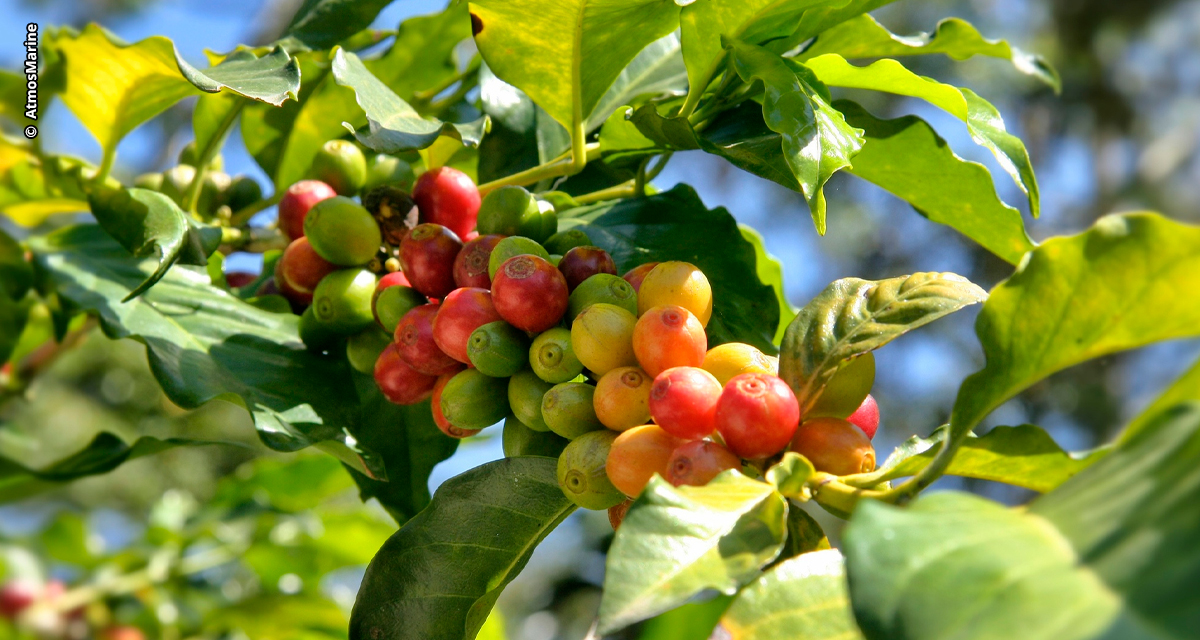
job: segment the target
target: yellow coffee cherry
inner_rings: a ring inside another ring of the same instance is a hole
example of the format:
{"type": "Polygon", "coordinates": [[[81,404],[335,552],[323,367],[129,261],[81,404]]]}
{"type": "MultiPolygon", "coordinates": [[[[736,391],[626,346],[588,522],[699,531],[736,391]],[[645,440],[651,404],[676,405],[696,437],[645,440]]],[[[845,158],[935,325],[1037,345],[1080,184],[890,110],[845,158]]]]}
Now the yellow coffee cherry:
{"type": "Polygon", "coordinates": [[[649,422],[650,416],[648,405],[649,395],[653,380],[646,372],[637,367],[620,367],[611,370],[602,376],[598,382],[593,400],[597,417],[607,428],[619,431],[623,431],[649,422]]]}
{"type": "Polygon", "coordinates": [[[637,362],[633,349],[632,337],[637,318],[626,309],[607,303],[597,303],[588,307],[573,320],[571,331],[571,344],[576,356],[585,367],[600,376],[620,366],[636,366],[637,362]]]}
{"type": "Polygon", "coordinates": [[[775,375],[776,369],[770,358],[754,346],[743,343],[727,343],[709,349],[705,356],[701,367],[713,375],[723,387],[734,376],[744,373],[764,373],[775,375]]]}
{"type": "Polygon", "coordinates": [[[669,261],[660,264],[648,273],[642,283],[638,293],[638,315],[643,314],[650,309],[662,305],[676,305],[688,309],[699,319],[702,326],[706,326],[712,314],[713,297],[711,287],[707,278],[701,270],[689,263],[677,261],[669,261]]]}

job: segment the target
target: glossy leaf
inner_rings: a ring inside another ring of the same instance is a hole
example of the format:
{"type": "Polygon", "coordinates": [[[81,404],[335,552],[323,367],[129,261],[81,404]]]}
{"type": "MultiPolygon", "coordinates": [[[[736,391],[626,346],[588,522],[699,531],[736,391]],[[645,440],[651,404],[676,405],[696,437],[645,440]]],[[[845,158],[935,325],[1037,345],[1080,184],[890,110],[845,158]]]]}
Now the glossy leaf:
{"type": "Polygon", "coordinates": [[[634,104],[639,97],[648,96],[654,97],[680,95],[687,91],[687,78],[682,56],[679,37],[672,33],[646,46],[621,72],[601,98],[586,119],[585,131],[590,132],[600,127],[611,114],[621,106],[634,104]]]}
{"type": "MultiPolygon", "coordinates": [[[[949,475],[977,478],[1019,486],[1043,493],[1050,491],[1093,463],[1103,452],[1091,454],[1075,454],[1064,451],[1042,428],[1031,425],[1023,425],[1015,427],[997,426],[981,437],[966,437],[945,473],[949,475]]],[[[939,445],[945,439],[947,431],[944,426],[928,438],[913,437],[900,445],[877,469],[881,481],[913,475],[926,466],[936,453],[939,445]]]]}
{"type": "Polygon", "coordinates": [[[984,291],[961,276],[949,273],[918,273],[879,281],[845,278],[832,283],[802,309],[785,332],[781,348],[779,374],[794,390],[804,412],[811,408],[842,362],[876,349],[908,332],[969,305],[981,302],[988,296],[984,291]]]}
{"type": "Polygon", "coordinates": [[[875,58],[914,55],[944,54],[956,60],[965,60],[977,55],[1009,60],[1017,70],[1034,77],[1057,90],[1061,90],[1061,81],[1056,70],[1040,56],[1025,52],[1003,40],[985,38],[973,25],[959,18],[947,18],[937,23],[934,33],[922,33],[912,36],[900,36],[892,33],[870,15],[863,14],[833,27],[821,33],[812,44],[796,57],[801,61],[828,53],[838,54],[845,58],[875,58]]]}
{"type": "Polygon", "coordinates": [[[759,569],[777,556],[785,540],[787,504],[784,498],[770,485],[729,470],[702,487],[673,487],[656,475],[630,508],[609,549],[603,594],[601,599],[598,631],[604,635],[678,606],[705,589],[713,589],[729,595],[758,574],[759,569]]]}
{"type": "Polygon", "coordinates": [[[520,572],[539,542],[576,508],[563,494],[556,480],[556,461],[547,457],[508,458],[481,465],[442,484],[428,507],[408,522],[385,543],[368,567],[350,620],[351,639],[393,639],[449,640],[475,637],[504,586],[520,572]]]}
{"type": "Polygon", "coordinates": [[[124,303],[119,303],[157,267],[153,260],[135,260],[97,225],[80,225],[29,240],[37,267],[54,286],[59,296],[80,310],[97,314],[105,334],[112,338],[133,338],[145,344],[152,371],[168,397],[183,408],[195,408],[217,397],[239,402],[251,412],[263,443],[276,450],[292,451],[321,443],[323,448],[359,470],[384,478],[385,472],[377,457],[356,449],[356,441],[348,432],[360,418],[357,404],[346,400],[356,397],[347,362],[312,356],[298,340],[297,317],[289,313],[272,313],[246,303],[227,291],[211,286],[203,268],[174,266],[143,296],[124,303]]]}
{"type": "Polygon", "coordinates": [[[843,558],[839,550],[827,549],[803,554],[780,563],[741,591],[720,621],[720,630],[731,640],[769,640],[779,638],[803,638],[807,640],[850,640],[862,637],[853,618],[846,586],[843,558]]]}
{"type": "Polygon", "coordinates": [[[1200,361],[1198,361],[1136,417],[1120,434],[1118,441],[1125,441],[1140,433],[1158,414],[1175,405],[1190,401],[1200,401],[1200,361]]]}
{"type": "Polygon", "coordinates": [[[708,210],[689,186],[679,185],[669,191],[645,198],[628,199],[570,210],[563,220],[578,220],[587,223],[582,229],[595,245],[609,251],[620,274],[645,262],[675,260],[691,262],[705,272],[713,291],[713,315],[706,329],[710,346],[733,341],[747,342],[765,350],[774,351],[772,340],[778,326],[779,305],[772,287],[758,280],[754,246],[743,238],[733,217],[723,208],[708,210]]]}
{"type": "Polygon", "coordinates": [[[88,211],[88,207],[83,187],[94,169],[90,164],[68,156],[36,155],[29,146],[16,144],[4,137],[0,137],[0,212],[17,224],[26,227],[37,226],[53,215],[88,211]]]}
{"type": "Polygon", "coordinates": [[[848,172],[877,185],[909,203],[922,215],[930,220],[953,228],[1011,264],[1017,264],[1025,253],[1035,246],[1026,233],[1019,211],[1002,202],[996,193],[991,174],[984,165],[960,159],[926,122],[912,115],[890,120],[877,119],[856,103],[840,99],[833,106],[844,114],[848,123],[864,131],[865,143],[848,172]]]}
{"type": "Polygon", "coordinates": [[[732,49],[732,66],[746,84],[761,80],[765,89],[762,105],[763,118],[768,127],[781,135],[784,158],[809,206],[818,233],[824,234],[826,227],[826,204],[822,188],[835,171],[849,167],[853,157],[863,146],[862,133],[845,122],[844,117],[829,104],[831,100],[827,89],[808,68],[776,55],[764,49],[736,42],[732,49]]]}
{"type": "Polygon", "coordinates": [[[217,93],[226,90],[243,97],[278,106],[288,99],[296,99],[301,80],[299,63],[280,47],[259,57],[249,50],[243,49],[230,54],[214,66],[201,70],[192,66],[175,50],[175,56],[178,67],[186,79],[198,88],[208,93],[217,93]]]}
{"type": "Polygon", "coordinates": [[[243,103],[244,99],[235,94],[227,93],[206,94],[199,97],[193,110],[192,117],[194,140],[197,149],[203,150],[211,145],[218,150],[224,142],[224,136],[228,135],[229,129],[222,127],[223,122],[230,118],[235,117],[238,111],[244,107],[243,103]]]}
{"type": "Polygon", "coordinates": [[[780,308],[780,322],[772,343],[778,344],[782,339],[783,333],[797,313],[797,309],[788,301],[783,281],[783,266],[779,259],[766,251],[762,237],[754,228],[744,224],[739,224],[739,228],[744,238],[754,246],[756,254],[756,269],[760,281],[771,285],[775,292],[780,308]]]}
{"type": "Polygon", "coordinates": [[[890,59],[883,59],[864,67],[853,66],[837,54],[825,54],[808,60],[804,64],[826,85],[879,91],[914,97],[927,101],[953,115],[965,123],[973,141],[991,151],[1001,166],[1014,180],[1019,188],[1027,194],[1031,213],[1036,218],[1040,212],[1039,193],[1030,158],[1024,144],[1017,138],[1007,132],[999,112],[989,103],[970,90],[951,86],[914,74],[897,61],[890,59]]]}
{"type": "MultiPolygon", "coordinates": [[[[498,77],[522,90],[554,119],[570,131],[573,121],[582,124],[627,65],[648,45],[668,35],[678,27],[678,8],[672,0],[478,0],[470,3],[475,41],[484,60],[498,77]]],[[[596,122],[602,122],[604,117],[597,115],[596,122]]]]}
{"type": "Polygon", "coordinates": [[[31,305],[24,300],[14,300],[0,290],[0,364],[7,363],[17,348],[28,319],[31,305]]]}
{"type": "Polygon", "coordinates": [[[999,405],[1037,381],[1070,366],[1108,354],[1168,339],[1200,335],[1200,304],[1192,293],[1200,286],[1200,229],[1152,214],[1127,214],[1102,217],[1090,230],[1075,236],[1051,238],[1027,255],[1014,274],[994,288],[975,325],[987,361],[983,369],[967,378],[960,388],[951,416],[951,440],[960,438],[999,405]]]}
{"type": "Polygon", "coordinates": [[[353,89],[368,121],[369,133],[355,133],[362,144],[382,153],[396,153],[429,147],[441,136],[450,136],[471,147],[476,147],[488,127],[488,117],[466,124],[458,124],[443,122],[434,118],[424,118],[367,69],[355,54],[339,49],[334,54],[332,72],[338,84],[353,89]]]}
{"type": "Polygon", "coordinates": [[[868,638],[947,638],[970,628],[972,639],[1052,637],[1063,640],[1098,638],[1191,638],[1200,621],[1194,584],[1200,577],[1200,555],[1180,552],[1200,546],[1200,469],[1194,462],[1200,450],[1200,406],[1194,403],[1169,410],[1097,463],[1020,511],[963,493],[947,492],[925,496],[905,510],[871,501],[860,504],[844,536],[851,593],[857,620],[868,638]]]}
{"type": "Polygon", "coordinates": [[[732,596],[719,595],[703,602],[688,603],[647,620],[641,626],[638,640],[709,640],[716,624],[733,599],[732,596]]]}
{"type": "Polygon", "coordinates": [[[829,541],[819,523],[806,511],[794,503],[789,503],[787,526],[787,538],[779,556],[775,561],[774,566],[800,555],[831,548],[829,541]]]}
{"type": "Polygon", "coordinates": [[[480,73],[480,99],[482,111],[492,119],[491,130],[480,143],[479,182],[484,183],[551,161],[570,147],[569,133],[519,89],[499,79],[484,65],[480,73]]]}
{"type": "Polygon", "coordinates": [[[285,32],[285,40],[293,39],[312,49],[328,49],[363,29],[368,28],[378,15],[393,0],[305,0],[292,18],[285,32]]]}

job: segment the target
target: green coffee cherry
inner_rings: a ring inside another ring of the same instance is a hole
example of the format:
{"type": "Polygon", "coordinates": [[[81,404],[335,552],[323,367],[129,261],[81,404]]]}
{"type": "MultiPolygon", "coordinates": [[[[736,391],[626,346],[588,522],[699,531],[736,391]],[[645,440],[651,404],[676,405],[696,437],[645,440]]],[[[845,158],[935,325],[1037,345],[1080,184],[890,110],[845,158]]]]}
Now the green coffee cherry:
{"type": "Polygon", "coordinates": [[[551,254],[549,260],[552,265],[558,267],[563,256],[558,254],[551,254]]]}
{"type": "Polygon", "coordinates": [[[258,202],[262,197],[262,189],[258,182],[249,176],[240,175],[233,178],[226,193],[225,202],[234,212],[258,202]]]}
{"type": "Polygon", "coordinates": [[[557,469],[557,479],[564,493],[572,502],[581,507],[594,510],[604,510],[616,505],[625,500],[625,496],[614,486],[608,477],[606,468],[608,453],[617,434],[610,430],[604,429],[585,434],[568,444],[559,457],[557,469]]]}
{"type": "Polygon", "coordinates": [[[221,206],[226,204],[226,195],[232,183],[231,179],[227,174],[217,171],[210,171],[205,174],[201,187],[197,204],[197,210],[206,213],[213,213],[221,206]]]}
{"type": "Polygon", "coordinates": [[[542,415],[549,429],[559,435],[572,440],[586,433],[605,428],[596,415],[593,403],[595,387],[582,382],[568,382],[556,385],[545,394],[542,403],[542,415]]]}
{"type": "Polygon", "coordinates": [[[316,319],[328,326],[331,330],[346,335],[359,332],[375,323],[370,304],[376,282],[375,274],[361,269],[346,269],[333,272],[322,278],[314,291],[312,307],[316,319]]]}
{"type": "Polygon", "coordinates": [[[556,384],[570,381],[583,372],[583,365],[575,355],[571,343],[571,334],[569,329],[558,327],[548,330],[537,336],[528,350],[528,361],[536,375],[544,381],[556,384]]]}
{"type": "Polygon", "coordinates": [[[402,159],[386,154],[376,154],[367,163],[366,181],[362,188],[362,193],[366,193],[377,187],[387,185],[398,187],[406,190],[411,189],[415,179],[415,175],[411,165],[402,159]]]}
{"type": "Polygon", "coordinates": [[[362,373],[369,374],[373,373],[376,361],[385,348],[392,343],[392,336],[382,331],[376,326],[372,326],[348,338],[346,348],[347,358],[354,369],[362,373]]]}
{"type": "Polygon", "coordinates": [[[506,457],[532,456],[553,457],[558,457],[567,445],[569,441],[551,432],[541,432],[531,429],[514,416],[510,415],[505,421],[503,428],[502,440],[503,450],[506,457]]]}
{"type": "Polygon", "coordinates": [[[301,316],[298,325],[298,331],[300,339],[308,350],[317,353],[329,352],[336,353],[339,349],[344,336],[316,318],[313,307],[309,306],[301,316]]]}
{"type": "Polygon", "coordinates": [[[598,273],[587,278],[570,294],[566,316],[568,321],[572,320],[587,307],[597,303],[605,303],[614,305],[625,309],[636,315],[637,311],[637,293],[629,283],[620,276],[604,273],[598,273]]]}
{"type": "Polygon", "coordinates": [[[554,254],[563,255],[573,248],[581,246],[591,246],[594,244],[582,230],[574,228],[552,234],[544,243],[547,250],[554,254]]]}
{"type": "MultiPolygon", "coordinates": [[[[181,164],[189,165],[193,167],[197,167],[199,162],[199,153],[194,140],[185,145],[179,154],[178,161],[181,164]]],[[[218,152],[209,162],[207,166],[207,171],[223,171],[224,167],[223,156],[218,152]]]]}
{"type": "Polygon", "coordinates": [[[427,303],[427,299],[413,288],[401,285],[384,288],[376,297],[374,303],[374,310],[378,326],[390,334],[394,333],[401,318],[412,309],[427,303]]]}
{"type": "Polygon", "coordinates": [[[178,205],[182,206],[184,194],[197,174],[193,166],[186,164],[181,164],[167,170],[163,174],[163,179],[160,192],[172,199],[178,205]]]}
{"type": "Polygon", "coordinates": [[[510,185],[493,190],[482,199],[478,213],[477,226],[480,235],[497,234],[507,236],[516,236],[521,235],[536,239],[533,235],[522,233],[525,227],[532,227],[535,232],[541,232],[541,217],[537,199],[523,187],[510,185]]]}
{"type": "Polygon", "coordinates": [[[446,419],[456,427],[466,430],[478,430],[500,422],[508,415],[508,408],[505,402],[507,383],[506,379],[490,377],[474,369],[467,369],[457,374],[447,382],[441,393],[440,408],[446,419]]]}
{"type": "Polygon", "coordinates": [[[377,253],[382,243],[382,236],[378,225],[366,209],[344,196],[337,196],[320,201],[312,207],[304,220],[303,226],[305,234],[317,254],[331,263],[342,266],[356,266],[368,263],[377,253]]]}
{"type": "Polygon", "coordinates": [[[494,279],[501,265],[509,259],[518,255],[535,255],[549,261],[550,256],[546,249],[530,238],[519,236],[511,236],[503,239],[494,247],[489,259],[488,269],[490,278],[494,279]]]}
{"type": "Polygon", "coordinates": [[[509,407],[517,418],[529,428],[541,432],[550,430],[542,416],[542,406],[543,396],[554,386],[537,377],[532,370],[526,369],[512,376],[509,380],[507,394],[509,407]]]}
{"type": "Polygon", "coordinates": [[[529,339],[524,332],[503,321],[496,321],[479,326],[470,334],[467,344],[467,352],[470,362],[482,373],[489,376],[506,378],[512,376],[525,368],[529,350],[529,339]]]}
{"type": "Polygon", "coordinates": [[[355,144],[345,140],[330,140],[324,144],[313,159],[310,172],[312,177],[329,185],[341,196],[350,196],[357,195],[367,181],[367,163],[364,155],[355,144]]]}
{"type": "Polygon", "coordinates": [[[153,191],[161,192],[164,178],[162,173],[146,173],[137,176],[133,182],[133,187],[145,189],[153,191]]]}

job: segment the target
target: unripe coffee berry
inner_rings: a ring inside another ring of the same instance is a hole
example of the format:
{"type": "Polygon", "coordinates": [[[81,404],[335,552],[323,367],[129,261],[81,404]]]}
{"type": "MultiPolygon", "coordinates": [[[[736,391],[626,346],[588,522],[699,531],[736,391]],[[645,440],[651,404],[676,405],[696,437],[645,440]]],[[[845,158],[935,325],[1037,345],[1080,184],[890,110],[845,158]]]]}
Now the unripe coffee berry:
{"type": "Polygon", "coordinates": [[[672,435],[687,440],[699,439],[710,435],[715,428],[715,418],[717,403],[722,394],[722,388],[716,378],[706,371],[695,367],[674,367],[657,375],[651,388],[648,406],[655,423],[672,435]]]}
{"type": "Polygon", "coordinates": [[[565,277],[569,290],[573,290],[591,276],[602,273],[616,275],[615,263],[609,254],[601,248],[592,246],[574,247],[563,255],[558,267],[565,277]]]}
{"type": "Polygon", "coordinates": [[[723,471],[741,468],[741,460],[726,448],[714,442],[706,440],[696,440],[684,444],[674,450],[668,463],[668,471],[666,479],[675,486],[704,486],[723,471]]]}
{"type": "Polygon", "coordinates": [[[627,496],[635,498],[640,494],[653,475],[657,473],[665,478],[667,474],[667,466],[672,452],[686,441],[675,437],[655,425],[643,425],[620,433],[614,441],[607,460],[608,475],[613,484],[627,496]]]}
{"type": "Polygon", "coordinates": [[[462,363],[469,363],[468,342],[473,331],[483,325],[501,320],[501,317],[493,303],[493,298],[487,290],[476,288],[462,288],[453,290],[442,302],[433,325],[433,334],[435,342],[443,352],[462,363]]]}
{"type": "Polygon", "coordinates": [[[564,493],[572,502],[581,507],[596,510],[605,510],[622,502],[625,497],[610,481],[606,472],[606,465],[615,436],[613,432],[602,429],[584,434],[570,443],[559,457],[557,471],[558,482],[564,493]]]}
{"type": "Polygon", "coordinates": [[[431,410],[432,416],[438,429],[451,438],[461,439],[475,435],[481,430],[468,430],[457,427],[448,420],[441,408],[442,393],[445,387],[456,374],[446,374],[438,378],[431,397],[431,410]]]}
{"type": "Polygon", "coordinates": [[[356,196],[367,181],[367,162],[363,153],[354,143],[344,140],[330,140],[324,143],[313,159],[311,165],[311,175],[332,187],[340,196],[356,196]]]}
{"type": "MultiPolygon", "coordinates": [[[[372,304],[375,318],[378,325],[391,335],[395,334],[396,327],[403,316],[413,309],[428,303],[427,299],[413,288],[403,284],[391,284],[384,286],[391,276],[403,276],[402,272],[394,272],[384,276],[377,285],[372,304]]],[[[400,279],[392,277],[393,281],[400,279]]]]}
{"type": "Polygon", "coordinates": [[[396,404],[405,405],[415,404],[431,396],[438,377],[423,374],[416,371],[401,358],[395,344],[386,347],[376,362],[374,370],[374,376],[377,386],[388,400],[396,404]]]}
{"type": "Polygon", "coordinates": [[[869,472],[874,470],[876,462],[875,453],[869,439],[861,429],[843,419],[824,417],[807,420],[797,429],[791,441],[789,449],[806,457],[813,465],[816,470],[840,476],[869,472]]]}
{"type": "Polygon", "coordinates": [[[537,377],[531,370],[527,369],[512,376],[509,380],[507,391],[508,404],[512,412],[520,421],[533,430],[544,432],[550,430],[542,415],[542,403],[544,396],[553,386],[537,377]]]}
{"type": "Polygon", "coordinates": [[[527,352],[528,361],[535,374],[545,381],[556,384],[570,381],[582,373],[583,365],[576,356],[572,347],[570,330],[560,327],[554,327],[542,333],[536,337],[527,352]]]}
{"type": "Polygon", "coordinates": [[[568,302],[567,319],[572,320],[587,307],[597,303],[606,303],[621,307],[636,315],[637,311],[637,295],[632,286],[624,280],[612,274],[602,273],[589,277],[571,292],[568,302]]]}
{"type": "Polygon", "coordinates": [[[382,236],[378,225],[367,210],[349,198],[337,196],[319,202],[311,208],[304,220],[304,231],[317,253],[330,262],[342,266],[357,266],[365,264],[375,257],[382,243],[382,236]]]}
{"type": "Polygon", "coordinates": [[[344,334],[356,333],[374,324],[374,318],[371,303],[377,279],[373,273],[360,269],[345,269],[328,274],[320,282],[314,291],[312,308],[317,319],[333,329],[344,334]]]}
{"type": "Polygon", "coordinates": [[[479,209],[477,222],[478,230],[481,234],[498,234],[504,236],[527,235],[521,232],[523,227],[535,226],[540,230],[540,212],[537,199],[524,187],[510,185],[495,189],[483,197],[479,209]]]}
{"type": "Polygon", "coordinates": [[[604,428],[596,416],[593,402],[595,387],[585,383],[569,382],[556,385],[544,394],[542,405],[542,416],[550,430],[567,439],[574,439],[585,433],[604,428]]]}
{"type": "Polygon", "coordinates": [[[799,424],[800,414],[799,405],[791,388],[779,378],[768,374],[749,373],[735,376],[725,387],[718,401],[716,412],[716,427],[729,450],[743,459],[755,459],[767,457],[779,452],[787,445],[799,424]]]}
{"type": "Polygon", "coordinates": [[[385,185],[407,190],[411,188],[415,179],[415,175],[411,165],[402,159],[386,154],[380,153],[370,158],[367,162],[367,174],[366,181],[362,188],[362,192],[366,193],[377,187],[385,185]]]}
{"type": "Polygon", "coordinates": [[[488,266],[489,277],[494,279],[500,268],[507,260],[520,255],[534,255],[548,261],[550,260],[550,255],[541,245],[529,238],[520,236],[511,236],[503,239],[495,245],[489,257],[488,266]]]}
{"type": "Polygon", "coordinates": [[[636,323],[632,339],[633,348],[638,361],[647,374],[656,376],[671,367],[700,367],[703,363],[707,348],[707,337],[703,327],[697,318],[685,308],[673,305],[664,305],[647,310],[636,323]]]}
{"type": "Polygon", "coordinates": [[[594,398],[594,408],[598,419],[608,428],[618,431],[624,431],[647,423],[651,417],[648,403],[653,379],[638,367],[619,367],[604,374],[597,383],[594,398]]]}
{"type": "Polygon", "coordinates": [[[487,376],[475,369],[466,369],[456,374],[445,386],[440,399],[441,412],[452,425],[465,430],[478,430],[500,422],[508,415],[508,408],[505,400],[508,386],[506,379],[487,376]]]}
{"type": "Polygon", "coordinates": [[[705,274],[691,263],[671,261],[661,263],[647,273],[638,290],[638,302],[639,314],[643,314],[655,307],[665,305],[676,305],[686,308],[694,314],[703,326],[707,325],[712,313],[713,300],[711,287],[705,274]]]}
{"type": "Polygon", "coordinates": [[[349,337],[346,347],[347,358],[353,368],[362,373],[369,374],[373,372],[375,363],[382,352],[387,346],[393,344],[392,336],[376,326],[370,326],[362,331],[349,337]]]}
{"type": "Polygon", "coordinates": [[[531,429],[514,416],[510,415],[504,422],[502,436],[502,444],[505,457],[533,456],[552,457],[557,458],[565,448],[569,441],[552,432],[541,432],[531,429]]]}
{"type": "Polygon", "coordinates": [[[591,246],[592,242],[585,232],[578,228],[574,228],[555,233],[545,240],[544,244],[546,249],[552,253],[562,256],[566,254],[570,249],[581,246],[591,246]]]}
{"type": "Polygon", "coordinates": [[[435,341],[433,324],[438,313],[440,305],[432,303],[413,308],[398,323],[394,336],[400,355],[406,362],[416,370],[427,375],[438,376],[458,370],[462,364],[442,351],[435,341]]]}
{"type": "Polygon", "coordinates": [[[454,276],[454,261],[464,245],[452,230],[438,224],[420,224],[406,235],[400,245],[399,257],[403,271],[415,289],[427,296],[441,299],[456,288],[454,276]]]}
{"type": "Polygon", "coordinates": [[[624,309],[611,304],[599,303],[590,306],[574,319],[571,328],[572,345],[576,355],[587,369],[600,376],[615,368],[638,365],[632,343],[634,327],[637,321],[636,316],[624,309]]]}
{"type": "Polygon", "coordinates": [[[566,310],[568,303],[568,290],[564,276],[546,260],[533,255],[520,255],[512,258],[505,262],[493,279],[492,291],[495,307],[501,317],[518,328],[531,332],[543,332],[558,324],[566,310]]]}
{"type": "Polygon", "coordinates": [[[489,259],[494,248],[504,237],[499,235],[482,235],[465,243],[462,249],[455,259],[453,266],[453,275],[456,285],[460,287],[474,287],[491,289],[491,277],[488,271],[489,259]]]}
{"type": "Polygon", "coordinates": [[[526,367],[530,342],[526,334],[504,321],[495,321],[480,326],[473,331],[468,338],[467,351],[470,363],[482,373],[489,376],[506,378],[516,374],[526,367]]]}

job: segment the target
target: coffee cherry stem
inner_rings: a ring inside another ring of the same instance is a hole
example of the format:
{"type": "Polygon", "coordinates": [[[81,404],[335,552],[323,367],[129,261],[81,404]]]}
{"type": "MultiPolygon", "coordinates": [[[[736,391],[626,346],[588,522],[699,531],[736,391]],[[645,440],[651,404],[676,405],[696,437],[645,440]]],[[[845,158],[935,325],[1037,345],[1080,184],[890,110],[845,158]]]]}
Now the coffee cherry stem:
{"type": "Polygon", "coordinates": [[[846,484],[838,477],[828,473],[818,472],[810,477],[807,483],[807,488],[811,493],[812,499],[824,506],[831,508],[835,514],[843,514],[847,517],[854,509],[859,500],[866,498],[881,499],[885,496],[884,492],[855,488],[846,484]]]}
{"type": "MultiPolygon", "coordinates": [[[[573,170],[575,164],[570,150],[546,163],[537,166],[478,186],[481,195],[485,195],[491,191],[503,186],[513,185],[520,186],[528,186],[546,179],[569,175],[578,172],[573,170]]],[[[591,161],[600,157],[600,146],[598,142],[585,144],[584,162],[591,161]]]]}
{"type": "Polygon", "coordinates": [[[224,143],[228,131],[238,117],[248,100],[238,100],[236,105],[230,110],[219,124],[215,133],[207,142],[203,149],[197,162],[195,175],[184,194],[182,207],[188,214],[196,215],[201,187],[210,162],[216,155],[224,143]]]}

